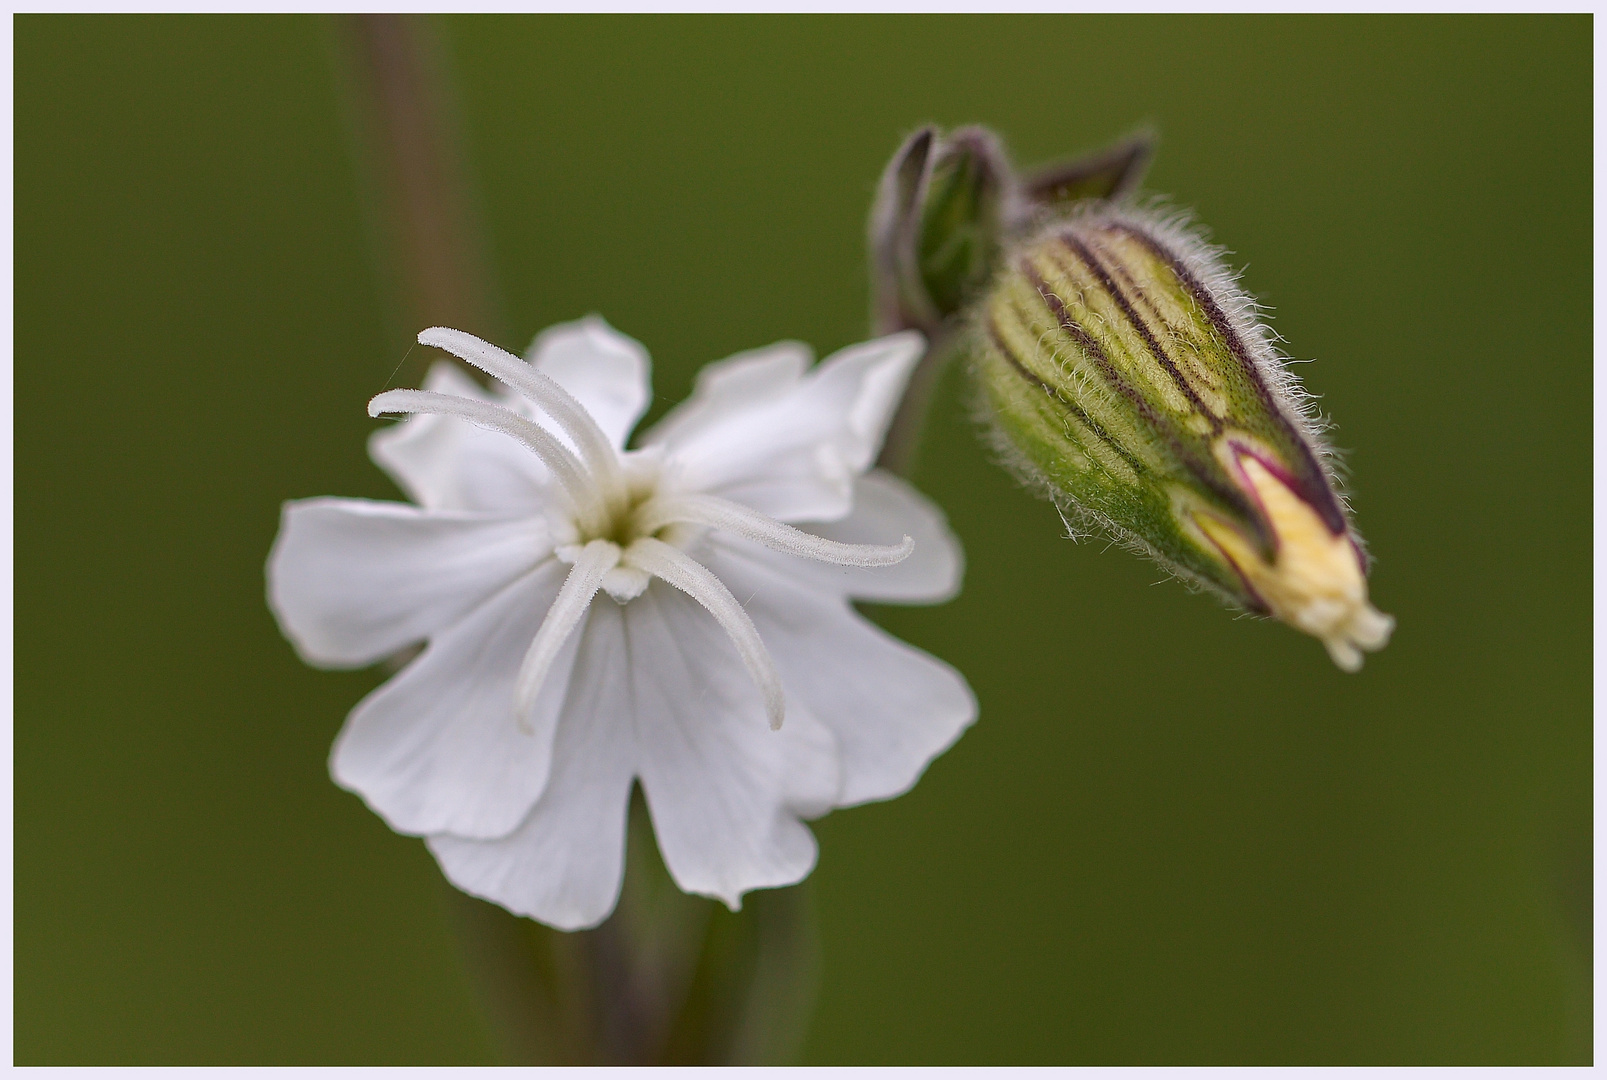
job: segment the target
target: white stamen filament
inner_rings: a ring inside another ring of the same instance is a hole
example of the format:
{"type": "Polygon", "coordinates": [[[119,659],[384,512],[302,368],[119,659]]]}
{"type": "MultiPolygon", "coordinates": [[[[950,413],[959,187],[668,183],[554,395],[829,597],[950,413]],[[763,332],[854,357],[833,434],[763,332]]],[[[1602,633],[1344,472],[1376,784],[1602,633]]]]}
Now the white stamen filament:
{"type": "Polygon", "coordinates": [[[555,381],[518,357],[470,334],[448,328],[435,327],[418,334],[419,343],[451,353],[503,382],[543,409],[574,442],[603,492],[610,511],[616,513],[624,510],[626,490],[616,451],[608,437],[585,408],[555,381]]]}
{"type": "Polygon", "coordinates": [[[605,540],[592,540],[581,550],[535,636],[521,664],[516,683],[516,715],[520,729],[529,733],[531,715],[541,688],[559,652],[586,612],[605,575],[619,563],[622,554],[618,545],[605,540]]]}
{"type": "Polygon", "coordinates": [[[650,500],[637,510],[636,527],[640,532],[650,534],[671,523],[693,523],[732,532],[777,551],[822,562],[855,567],[877,567],[895,564],[907,558],[913,550],[914,540],[907,534],[898,545],[846,544],[822,538],[787,525],[750,508],[715,496],[688,494],[650,500]]]}
{"type": "Polygon", "coordinates": [[[418,336],[420,344],[443,349],[500,380],[543,410],[572,442],[579,456],[546,428],[506,408],[485,401],[428,391],[394,390],[377,395],[369,402],[369,414],[416,413],[447,415],[514,438],[533,452],[557,479],[581,536],[617,535],[620,530],[637,537],[623,549],[613,540],[595,538],[578,550],[575,561],[522,660],[515,684],[516,717],[521,730],[529,731],[536,702],[558,654],[580,623],[604,581],[622,603],[639,594],[647,578],[630,579],[631,573],[657,577],[691,597],[711,614],[728,636],[760,692],[771,729],[780,729],[785,718],[785,697],[778,672],[749,615],[716,575],[678,548],[651,535],[670,524],[689,524],[727,531],[783,553],[837,565],[869,568],[895,564],[910,556],[915,542],[907,535],[896,545],[845,544],[804,532],[737,503],[710,495],[687,494],[648,499],[630,515],[628,491],[618,451],[587,410],[556,382],[516,356],[460,331],[433,327],[418,336]],[[609,575],[617,569],[627,580],[615,583],[609,575]]]}
{"type": "Polygon", "coordinates": [[[579,459],[546,429],[502,407],[473,399],[428,391],[399,389],[381,393],[369,401],[368,414],[375,417],[385,413],[451,415],[485,429],[511,436],[535,453],[558,480],[577,516],[594,531],[603,531],[608,511],[599,501],[595,482],[579,459]]]}
{"type": "Polygon", "coordinates": [[[785,698],[775,666],[751,619],[725,586],[714,574],[677,548],[651,537],[643,537],[634,541],[623,554],[625,562],[659,578],[688,594],[708,611],[726,632],[761,693],[772,730],[780,730],[785,716],[785,698]]]}

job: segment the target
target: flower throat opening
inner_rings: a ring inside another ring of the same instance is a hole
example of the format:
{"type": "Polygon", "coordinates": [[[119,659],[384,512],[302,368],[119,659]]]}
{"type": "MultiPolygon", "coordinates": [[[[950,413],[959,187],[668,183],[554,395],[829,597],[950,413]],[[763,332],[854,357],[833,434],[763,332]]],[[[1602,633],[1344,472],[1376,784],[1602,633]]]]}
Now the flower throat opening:
{"type": "Polygon", "coordinates": [[[773,662],[749,616],[723,583],[683,549],[701,533],[718,529],[788,555],[844,566],[875,567],[899,563],[913,551],[913,539],[907,535],[896,545],[843,544],[804,532],[741,504],[709,494],[659,492],[657,474],[629,476],[623,456],[585,408],[558,383],[514,355],[461,331],[434,327],[418,335],[419,343],[449,352],[504,383],[541,409],[572,443],[574,450],[539,424],[491,402],[420,390],[391,390],[370,400],[368,414],[431,414],[449,416],[513,437],[538,457],[555,479],[564,517],[573,524],[573,539],[563,536],[554,554],[571,568],[524,657],[516,683],[515,717],[522,730],[530,730],[529,719],[554,660],[600,590],[622,604],[642,595],[655,577],[688,595],[708,611],[726,633],[761,694],[771,728],[780,729],[785,716],[785,696],[773,662]]]}

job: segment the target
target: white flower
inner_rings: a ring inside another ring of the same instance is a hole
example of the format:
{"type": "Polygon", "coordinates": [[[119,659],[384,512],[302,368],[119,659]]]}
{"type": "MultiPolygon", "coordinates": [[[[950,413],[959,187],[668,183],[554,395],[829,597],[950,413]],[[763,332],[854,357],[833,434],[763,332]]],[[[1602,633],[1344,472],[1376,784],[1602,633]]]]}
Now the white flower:
{"type": "Polygon", "coordinates": [[[371,455],[419,505],[324,497],[288,503],[267,569],[270,607],[304,660],[322,667],[362,667],[425,640],[424,652],[354,708],[332,751],[331,773],[401,833],[422,836],[457,887],[565,930],[598,924],[613,908],[621,886],[627,807],[633,782],[641,782],[664,862],[681,888],[738,906],[743,891],[798,882],[814,867],[816,841],[800,819],[903,793],[976,716],[976,701],[959,673],[860,618],[850,600],[931,604],[953,596],[961,573],[961,553],[940,512],[899,478],[869,469],[922,344],[907,333],[845,349],[811,369],[807,347],[786,342],[707,366],[690,397],[627,452],[623,443],[650,399],[646,352],[594,317],[548,330],[532,344],[529,363],[462,332],[435,328],[418,337],[490,373],[509,388],[490,395],[449,363],[436,364],[423,391],[394,390],[375,397],[369,413],[421,413],[372,437],[371,455]]]}

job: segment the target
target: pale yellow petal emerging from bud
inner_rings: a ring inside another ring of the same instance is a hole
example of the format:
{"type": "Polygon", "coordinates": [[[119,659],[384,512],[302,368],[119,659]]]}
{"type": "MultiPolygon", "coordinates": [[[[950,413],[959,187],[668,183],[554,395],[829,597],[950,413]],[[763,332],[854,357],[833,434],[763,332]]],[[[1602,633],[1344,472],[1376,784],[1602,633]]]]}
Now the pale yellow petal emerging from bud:
{"type": "Polygon", "coordinates": [[[1228,560],[1275,616],[1322,641],[1336,665],[1351,673],[1362,667],[1362,651],[1375,651],[1386,645],[1395,621],[1370,605],[1361,555],[1347,533],[1335,534],[1302,498],[1251,453],[1234,454],[1247,487],[1254,492],[1275,535],[1277,547],[1272,563],[1265,561],[1257,547],[1232,523],[1204,508],[1191,511],[1192,521],[1228,560]]]}

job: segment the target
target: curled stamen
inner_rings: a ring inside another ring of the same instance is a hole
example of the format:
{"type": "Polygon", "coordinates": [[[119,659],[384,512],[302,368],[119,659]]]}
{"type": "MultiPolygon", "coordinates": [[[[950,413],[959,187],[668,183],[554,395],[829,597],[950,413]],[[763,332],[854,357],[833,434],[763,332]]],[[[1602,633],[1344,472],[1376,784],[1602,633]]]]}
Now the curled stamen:
{"type": "Polygon", "coordinates": [[[624,561],[659,578],[688,594],[708,611],[725,631],[761,692],[771,729],[779,731],[785,716],[785,698],[775,666],[751,619],[725,586],[714,574],[675,547],[650,537],[636,539],[625,551],[624,561]]]}
{"type": "Polygon", "coordinates": [[[368,404],[369,415],[375,417],[385,413],[452,415],[482,428],[511,436],[537,455],[558,480],[576,515],[593,528],[602,527],[606,511],[598,503],[592,483],[582,462],[546,429],[500,406],[468,398],[429,391],[398,389],[376,395],[368,404]]]}
{"type": "Polygon", "coordinates": [[[606,540],[593,540],[582,548],[535,636],[521,664],[516,683],[516,717],[520,729],[528,733],[531,729],[530,718],[541,688],[561,648],[580,621],[600,587],[602,580],[620,561],[621,552],[618,546],[606,540]]]}
{"type": "Polygon", "coordinates": [[[625,488],[615,449],[607,436],[583,406],[555,381],[518,357],[470,334],[449,328],[435,327],[418,334],[419,343],[447,351],[500,380],[543,409],[573,441],[605,492],[613,510],[622,509],[625,499],[625,488]]]}
{"type": "Polygon", "coordinates": [[[649,534],[666,525],[679,522],[703,525],[735,533],[777,551],[822,562],[859,567],[877,567],[895,564],[910,556],[915,542],[907,534],[898,545],[845,544],[819,537],[777,521],[750,508],[716,496],[689,494],[655,499],[642,505],[637,512],[637,529],[649,534]]]}

